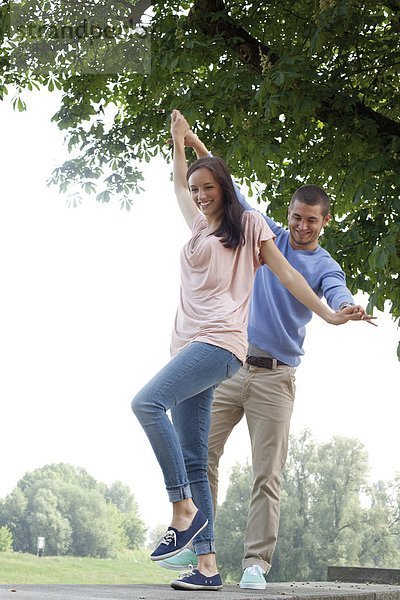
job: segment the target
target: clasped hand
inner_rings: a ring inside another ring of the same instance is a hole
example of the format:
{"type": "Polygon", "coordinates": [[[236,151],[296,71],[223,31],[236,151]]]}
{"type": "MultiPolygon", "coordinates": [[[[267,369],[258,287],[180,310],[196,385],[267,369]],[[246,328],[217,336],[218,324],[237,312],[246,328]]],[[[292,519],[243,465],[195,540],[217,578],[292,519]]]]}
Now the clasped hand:
{"type": "Polygon", "coordinates": [[[376,318],[371,315],[367,314],[364,308],[360,305],[349,305],[335,313],[340,319],[337,323],[338,324],[344,323],[350,320],[358,321],[359,320],[364,320],[372,325],[377,326],[372,320],[376,318]]]}
{"type": "Polygon", "coordinates": [[[190,127],[187,121],[180,111],[174,108],[171,115],[171,125],[170,132],[171,130],[171,135],[174,140],[181,139],[183,140],[190,130],[190,127]]]}

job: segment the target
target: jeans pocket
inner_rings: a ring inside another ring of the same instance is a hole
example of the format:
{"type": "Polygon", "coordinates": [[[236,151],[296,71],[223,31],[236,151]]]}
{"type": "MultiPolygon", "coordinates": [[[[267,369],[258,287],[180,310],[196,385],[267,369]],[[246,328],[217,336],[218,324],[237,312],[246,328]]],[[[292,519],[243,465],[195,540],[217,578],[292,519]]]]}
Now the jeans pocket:
{"type": "Polygon", "coordinates": [[[231,378],[239,369],[242,364],[240,360],[233,354],[232,353],[230,361],[227,363],[226,372],[226,379],[231,378]]]}

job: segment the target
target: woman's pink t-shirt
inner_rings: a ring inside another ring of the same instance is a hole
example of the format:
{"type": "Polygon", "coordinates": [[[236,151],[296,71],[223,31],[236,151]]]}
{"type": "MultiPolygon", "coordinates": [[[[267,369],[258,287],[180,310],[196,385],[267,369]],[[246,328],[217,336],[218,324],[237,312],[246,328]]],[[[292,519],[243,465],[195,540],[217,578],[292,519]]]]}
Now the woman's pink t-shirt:
{"type": "Polygon", "coordinates": [[[174,356],[188,344],[194,341],[207,343],[224,348],[244,362],[248,345],[247,338],[247,326],[248,308],[255,272],[261,264],[260,251],[262,242],[275,237],[263,218],[257,211],[245,211],[242,217],[245,245],[240,245],[234,250],[225,248],[218,237],[211,235],[202,238],[201,233],[207,226],[207,220],[201,213],[194,223],[192,237],[184,246],[181,253],[181,281],[180,300],[176,315],[171,344],[171,355],[174,356]]]}

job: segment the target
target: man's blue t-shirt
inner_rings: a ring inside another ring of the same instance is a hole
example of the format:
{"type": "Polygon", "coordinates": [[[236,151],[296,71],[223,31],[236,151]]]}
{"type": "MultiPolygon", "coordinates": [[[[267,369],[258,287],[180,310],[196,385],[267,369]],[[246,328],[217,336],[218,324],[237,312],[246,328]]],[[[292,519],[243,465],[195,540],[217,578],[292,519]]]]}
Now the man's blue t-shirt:
{"type": "MultiPolygon", "coordinates": [[[[313,313],[294,297],[281,283],[268,266],[264,265],[257,270],[250,303],[248,330],[248,341],[261,349],[267,354],[295,368],[300,362],[300,357],[304,354],[303,345],[306,332],[305,327],[312,317],[313,313]]],[[[324,297],[331,308],[336,311],[343,302],[354,303],[353,297],[346,286],[345,274],[339,265],[326,250],[319,246],[313,251],[295,250],[291,247],[289,231],[281,227],[270,218],[263,215],[276,237],[276,245],[292,266],[302,274],[318,297],[324,297]]],[[[241,202],[247,210],[252,208],[245,200],[242,195],[238,193],[241,202]]]]}

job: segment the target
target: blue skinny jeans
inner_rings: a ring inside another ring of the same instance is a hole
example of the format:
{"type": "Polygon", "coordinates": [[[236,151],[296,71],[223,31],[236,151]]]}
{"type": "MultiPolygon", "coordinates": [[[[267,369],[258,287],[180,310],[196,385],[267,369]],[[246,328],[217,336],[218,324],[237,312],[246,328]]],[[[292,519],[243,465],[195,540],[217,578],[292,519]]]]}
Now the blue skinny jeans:
{"type": "Polygon", "coordinates": [[[182,350],[142,388],[132,401],[132,409],[148,437],[163,473],[165,484],[170,501],[173,502],[192,497],[195,504],[208,517],[208,525],[194,540],[195,554],[207,554],[215,550],[212,502],[207,473],[208,441],[214,388],[223,380],[234,375],[241,366],[241,361],[228,350],[202,342],[193,342],[182,350]],[[173,424],[167,414],[171,410],[173,424]]]}

